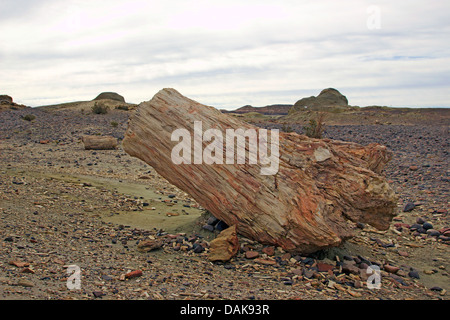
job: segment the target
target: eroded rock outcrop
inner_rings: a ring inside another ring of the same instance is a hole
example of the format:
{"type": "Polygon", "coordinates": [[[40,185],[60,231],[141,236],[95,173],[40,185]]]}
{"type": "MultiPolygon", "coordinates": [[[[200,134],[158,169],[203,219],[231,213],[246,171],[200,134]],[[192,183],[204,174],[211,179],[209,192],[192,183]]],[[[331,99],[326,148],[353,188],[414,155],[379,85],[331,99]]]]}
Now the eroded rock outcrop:
{"type": "Polygon", "coordinates": [[[324,111],[328,111],[335,110],[341,108],[345,109],[348,105],[348,101],[346,96],[342,95],[339,91],[333,88],[328,88],[321,91],[318,96],[305,97],[297,101],[294,105],[289,111],[289,115],[299,111],[310,110],[324,111]]]}
{"type": "Polygon", "coordinates": [[[12,97],[11,97],[7,95],[0,95],[0,104],[13,104],[13,100],[12,97]]]}
{"type": "Polygon", "coordinates": [[[99,94],[94,100],[101,100],[106,99],[113,100],[126,103],[124,97],[114,92],[103,92],[99,94]]]}
{"type": "Polygon", "coordinates": [[[0,95],[0,112],[3,111],[11,109],[14,110],[18,110],[26,108],[28,108],[24,105],[18,104],[14,102],[12,97],[8,95],[2,95],[4,94],[0,95]]]}
{"type": "MultiPolygon", "coordinates": [[[[203,105],[185,97],[173,89],[162,89],[150,101],[141,103],[130,119],[123,145],[125,152],[146,162],[171,183],[188,193],[202,206],[208,210],[216,217],[231,226],[235,226],[238,233],[262,243],[275,245],[292,252],[308,253],[332,246],[336,246],[352,236],[355,222],[367,223],[381,230],[387,229],[395,213],[396,196],[381,173],[391,154],[384,146],[373,144],[366,146],[340,141],[312,139],[295,133],[279,133],[279,166],[275,174],[261,174],[264,165],[259,162],[255,164],[239,164],[173,163],[172,151],[179,141],[172,141],[172,134],[176,129],[183,128],[194,135],[195,123],[201,123],[204,131],[214,128],[224,133],[229,128],[247,130],[257,128],[234,117],[223,114],[217,109],[203,105]]],[[[203,141],[200,146],[204,149],[212,143],[203,141]]],[[[246,144],[247,152],[251,146],[246,144]]]]}

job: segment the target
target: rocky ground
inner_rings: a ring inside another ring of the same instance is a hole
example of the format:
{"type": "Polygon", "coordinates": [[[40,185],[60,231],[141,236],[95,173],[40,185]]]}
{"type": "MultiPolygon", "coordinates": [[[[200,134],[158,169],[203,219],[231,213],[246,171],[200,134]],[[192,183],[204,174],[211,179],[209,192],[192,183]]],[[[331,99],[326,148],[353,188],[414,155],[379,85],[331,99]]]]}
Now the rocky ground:
{"type": "MultiPolygon", "coordinates": [[[[222,229],[188,195],[172,186],[144,163],[127,155],[122,149],[106,151],[85,151],[80,139],[83,134],[111,135],[121,139],[126,128],[128,112],[114,109],[104,116],[75,111],[46,111],[29,108],[0,112],[0,299],[275,299],[447,299],[450,288],[449,177],[448,159],[449,139],[448,126],[414,125],[328,126],[325,137],[363,143],[377,142],[387,144],[394,152],[394,158],[387,167],[386,174],[399,196],[398,214],[388,231],[382,232],[360,224],[355,237],[341,247],[322,251],[308,257],[286,253],[278,248],[264,246],[241,237],[241,248],[237,256],[227,263],[212,263],[207,259],[209,243],[222,229]],[[381,289],[369,289],[366,282],[369,265],[381,267],[381,289]],[[72,266],[79,267],[81,278],[80,289],[68,289],[73,282],[72,266]],[[147,251],[142,243],[153,243],[155,250],[147,251]],[[36,118],[30,122],[21,118],[32,113],[36,118]]],[[[301,132],[301,127],[293,125],[292,129],[301,132]]],[[[267,127],[280,125],[259,123],[267,127]]]]}

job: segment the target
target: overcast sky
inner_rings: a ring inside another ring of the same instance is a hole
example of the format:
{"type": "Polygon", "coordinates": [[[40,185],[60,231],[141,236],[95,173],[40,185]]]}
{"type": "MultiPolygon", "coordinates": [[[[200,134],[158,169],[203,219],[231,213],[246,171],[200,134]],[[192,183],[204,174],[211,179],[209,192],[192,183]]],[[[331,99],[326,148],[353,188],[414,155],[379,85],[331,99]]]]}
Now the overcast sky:
{"type": "Polygon", "coordinates": [[[221,108],[232,109],[245,105],[262,106],[279,103],[292,104],[301,98],[319,94],[322,89],[332,87],[346,95],[351,105],[377,105],[419,107],[450,106],[450,1],[424,0],[369,1],[359,0],[272,1],[258,0],[182,1],[63,0],[0,0],[0,94],[10,94],[16,102],[32,106],[93,99],[102,91],[113,91],[123,95],[128,102],[137,103],[148,100],[162,88],[171,87],[199,102],[221,108]]]}

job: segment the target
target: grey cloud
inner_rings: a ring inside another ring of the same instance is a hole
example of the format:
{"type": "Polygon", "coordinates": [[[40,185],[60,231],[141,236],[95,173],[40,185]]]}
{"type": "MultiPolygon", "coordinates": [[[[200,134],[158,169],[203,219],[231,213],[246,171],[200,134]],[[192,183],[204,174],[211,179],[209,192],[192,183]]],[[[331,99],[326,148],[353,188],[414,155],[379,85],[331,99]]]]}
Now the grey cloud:
{"type": "MultiPolygon", "coordinates": [[[[53,94],[38,82],[44,77],[53,87],[66,93],[57,96],[74,96],[87,89],[86,97],[105,87],[122,87],[122,94],[136,101],[149,99],[149,93],[165,86],[180,87],[188,94],[220,103],[220,107],[233,106],[248,99],[251,104],[293,103],[304,95],[317,95],[323,87],[335,86],[350,98],[354,92],[358,104],[377,104],[364,98],[363,89],[368,92],[377,88],[378,96],[387,99],[396,90],[393,96],[398,103],[401,90],[421,87],[439,90],[448,82],[448,64],[450,48],[446,40],[450,34],[448,21],[444,19],[450,5],[412,1],[405,2],[377,1],[381,9],[381,30],[369,30],[366,26],[368,4],[357,1],[345,1],[342,12],[334,11],[337,5],[332,1],[276,2],[293,14],[285,19],[273,20],[255,19],[238,29],[222,30],[167,25],[169,4],[146,7],[142,12],[136,9],[128,14],[95,12],[100,16],[92,18],[95,24],[91,27],[60,31],[57,26],[65,25],[52,12],[65,12],[65,6],[56,1],[5,1],[10,16],[9,20],[0,20],[0,28],[7,28],[9,36],[0,35],[0,43],[8,42],[6,47],[0,45],[0,69],[13,75],[9,88],[18,87],[24,83],[30,86],[26,99],[35,100],[41,94],[53,94]],[[45,18],[49,19],[49,25],[40,26],[45,18]],[[32,38],[25,36],[36,28],[32,38]],[[420,8],[419,4],[426,4],[426,10],[420,8]]],[[[78,8],[84,12],[95,7],[91,2],[83,2],[78,8]]],[[[421,106],[434,101],[424,101],[426,95],[415,102],[421,106]]],[[[126,2],[112,1],[107,8],[121,5],[126,2]]],[[[179,14],[187,9],[180,1],[179,14]]]]}
{"type": "Polygon", "coordinates": [[[19,20],[31,15],[36,10],[40,8],[45,5],[45,1],[33,0],[2,0],[1,3],[0,17],[0,21],[4,22],[10,20],[19,20]]]}

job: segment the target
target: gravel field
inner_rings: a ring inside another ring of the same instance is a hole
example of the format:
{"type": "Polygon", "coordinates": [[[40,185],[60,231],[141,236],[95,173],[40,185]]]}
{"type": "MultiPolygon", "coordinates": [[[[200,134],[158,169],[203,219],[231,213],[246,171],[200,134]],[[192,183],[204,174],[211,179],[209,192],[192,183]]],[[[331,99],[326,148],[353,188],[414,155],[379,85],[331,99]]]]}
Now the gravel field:
{"type": "MultiPolygon", "coordinates": [[[[27,109],[0,112],[0,299],[95,299],[126,300],[149,299],[165,300],[198,299],[267,299],[272,300],[309,299],[448,299],[450,287],[450,217],[448,213],[450,196],[449,143],[448,126],[417,125],[363,125],[328,126],[324,137],[366,144],[376,142],[387,145],[395,154],[385,173],[399,197],[398,212],[389,230],[382,232],[365,225],[359,225],[356,236],[341,247],[318,252],[310,256],[296,255],[240,237],[240,252],[228,263],[212,263],[207,259],[210,241],[221,231],[207,212],[185,193],[171,185],[146,164],[127,155],[120,145],[117,150],[85,150],[81,141],[83,135],[111,135],[122,140],[129,117],[127,111],[113,110],[105,115],[82,114],[71,111],[49,112],[27,109]],[[372,265],[381,268],[381,289],[369,289],[367,267],[372,265]],[[155,244],[157,249],[151,251],[141,250],[144,242],[155,244]],[[36,118],[32,121],[25,121],[20,117],[32,113],[36,118]],[[79,270],[80,282],[73,281],[79,270]]],[[[271,123],[259,124],[269,128],[282,126],[271,123]]],[[[301,127],[292,126],[301,134],[301,127]]]]}

